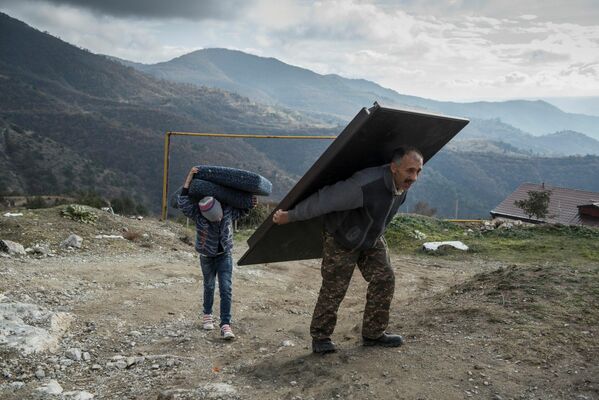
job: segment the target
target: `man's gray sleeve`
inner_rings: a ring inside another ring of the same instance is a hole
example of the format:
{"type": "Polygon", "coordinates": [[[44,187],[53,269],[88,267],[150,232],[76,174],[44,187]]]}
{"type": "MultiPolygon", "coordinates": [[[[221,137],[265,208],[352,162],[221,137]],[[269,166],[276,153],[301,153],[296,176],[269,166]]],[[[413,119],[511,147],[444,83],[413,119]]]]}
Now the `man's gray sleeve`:
{"type": "Polygon", "coordinates": [[[362,188],[355,179],[349,178],[348,180],[342,181],[332,185],[324,187],[301,202],[296,205],[293,209],[288,211],[289,221],[301,221],[327,214],[331,212],[348,210],[358,208],[363,205],[363,199],[362,188]]]}

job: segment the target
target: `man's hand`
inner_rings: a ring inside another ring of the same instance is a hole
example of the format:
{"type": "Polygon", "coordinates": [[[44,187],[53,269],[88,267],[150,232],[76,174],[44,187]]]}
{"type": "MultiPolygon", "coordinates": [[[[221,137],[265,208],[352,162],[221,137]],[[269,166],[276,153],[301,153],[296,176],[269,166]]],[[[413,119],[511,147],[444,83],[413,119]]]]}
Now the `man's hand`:
{"type": "Polygon", "coordinates": [[[280,209],[278,210],[277,210],[273,216],[273,222],[278,225],[282,225],[291,222],[289,221],[288,212],[280,209]]]}
{"type": "Polygon", "coordinates": [[[199,172],[199,169],[196,167],[192,167],[187,176],[185,182],[183,186],[185,188],[189,188],[190,185],[194,175],[199,172]]]}
{"type": "Polygon", "coordinates": [[[257,204],[257,198],[256,196],[252,196],[251,204],[251,208],[255,208],[257,204]]]}

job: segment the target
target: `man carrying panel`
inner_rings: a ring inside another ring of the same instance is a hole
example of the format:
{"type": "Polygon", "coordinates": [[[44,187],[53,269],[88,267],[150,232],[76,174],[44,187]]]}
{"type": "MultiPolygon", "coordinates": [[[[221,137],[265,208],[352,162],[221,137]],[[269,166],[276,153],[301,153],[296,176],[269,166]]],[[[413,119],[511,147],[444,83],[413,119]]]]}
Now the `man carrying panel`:
{"type": "Polygon", "coordinates": [[[398,148],[393,154],[391,163],[358,171],[348,179],[329,186],[324,187],[298,204],[291,210],[277,210],[273,216],[273,222],[280,225],[309,219],[324,215],[323,257],[321,270],[322,284],[313,315],[310,331],[313,341],[313,353],[327,353],[337,351],[331,339],[337,320],[337,311],[346,293],[356,264],[368,283],[367,300],[364,312],[362,332],[364,346],[398,347],[404,342],[401,336],[385,333],[389,320],[389,311],[395,288],[394,273],[390,263],[387,245],[383,235],[387,226],[405,200],[408,188],[417,180],[423,165],[423,156],[417,148],[398,148]]]}

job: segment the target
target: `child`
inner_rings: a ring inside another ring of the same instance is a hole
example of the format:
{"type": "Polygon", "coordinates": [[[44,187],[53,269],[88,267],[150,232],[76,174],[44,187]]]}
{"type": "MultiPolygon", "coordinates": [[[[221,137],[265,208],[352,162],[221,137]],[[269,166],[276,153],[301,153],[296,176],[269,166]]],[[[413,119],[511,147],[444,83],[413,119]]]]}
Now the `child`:
{"type": "MultiPolygon", "coordinates": [[[[216,278],[218,277],[220,297],[220,322],[221,336],[226,340],[232,340],[235,336],[231,328],[232,275],[233,265],[232,257],[233,237],[232,222],[248,214],[250,210],[241,210],[219,202],[213,197],[205,197],[197,204],[189,195],[189,187],[194,176],[199,170],[196,166],[189,171],[178,200],[178,206],[184,215],[196,222],[196,238],[195,249],[200,255],[200,263],[203,275],[204,284],[203,307],[203,329],[208,330],[214,329],[214,322],[212,314],[216,278]]],[[[256,205],[256,198],[253,196],[252,207],[256,205]]]]}

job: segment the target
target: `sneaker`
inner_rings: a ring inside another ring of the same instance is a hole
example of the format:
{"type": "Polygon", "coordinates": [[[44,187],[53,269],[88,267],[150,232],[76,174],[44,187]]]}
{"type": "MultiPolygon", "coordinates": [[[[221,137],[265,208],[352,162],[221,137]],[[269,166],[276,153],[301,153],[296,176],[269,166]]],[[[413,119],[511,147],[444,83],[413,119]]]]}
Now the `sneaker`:
{"type": "Polygon", "coordinates": [[[312,344],[312,348],[314,353],[321,354],[331,353],[336,352],[336,345],[332,342],[330,338],[325,338],[327,339],[313,339],[312,344]]]}
{"type": "Polygon", "coordinates": [[[393,347],[397,347],[403,345],[403,340],[402,336],[398,335],[383,333],[383,335],[376,339],[372,339],[363,337],[363,346],[372,346],[393,347]]]}
{"type": "Polygon", "coordinates": [[[225,324],[221,326],[221,337],[226,340],[230,340],[236,337],[234,335],[230,326],[231,325],[225,324]]]}
{"type": "Polygon", "coordinates": [[[203,329],[206,330],[213,330],[214,328],[214,323],[213,316],[210,314],[206,314],[204,315],[203,316],[203,329]]]}

